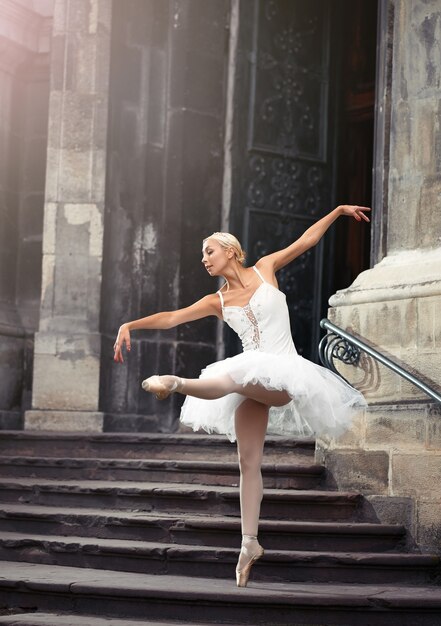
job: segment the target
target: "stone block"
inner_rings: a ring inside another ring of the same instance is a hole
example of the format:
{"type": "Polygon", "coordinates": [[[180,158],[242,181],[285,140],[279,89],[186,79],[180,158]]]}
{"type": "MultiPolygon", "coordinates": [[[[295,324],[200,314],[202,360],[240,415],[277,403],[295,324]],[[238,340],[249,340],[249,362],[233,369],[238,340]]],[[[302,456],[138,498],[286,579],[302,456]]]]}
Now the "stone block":
{"type": "Polygon", "coordinates": [[[368,519],[373,522],[378,522],[386,524],[397,524],[404,525],[414,537],[415,521],[415,502],[413,498],[407,497],[397,497],[387,496],[367,495],[363,503],[363,513],[367,516],[363,519],[368,519]]]}
{"type": "MultiPolygon", "coordinates": [[[[413,127],[414,131],[413,136],[414,140],[412,145],[412,149],[413,166],[429,174],[435,174],[436,170],[436,148],[437,134],[433,132],[438,122],[438,100],[430,98],[412,101],[411,105],[414,121],[413,127]]],[[[424,226],[419,234],[424,236],[425,232],[424,226]]],[[[425,211],[425,214],[433,215],[433,211],[425,211]]],[[[422,204],[425,208],[433,205],[422,204]]],[[[436,187],[436,181],[432,179],[436,187]]]]}
{"type": "Polygon", "coordinates": [[[377,447],[388,448],[392,447],[401,448],[424,448],[426,441],[426,406],[424,405],[414,408],[403,405],[391,405],[380,407],[371,406],[366,414],[366,447],[377,447]]]}
{"type": "Polygon", "coordinates": [[[437,499],[441,501],[441,454],[422,452],[420,454],[400,453],[392,453],[391,466],[391,489],[393,494],[399,496],[403,495],[424,498],[437,499]]]}
{"type": "Polygon", "coordinates": [[[56,242],[57,250],[64,255],[79,255],[101,257],[103,252],[103,220],[101,208],[95,204],[83,203],[70,203],[60,207],[57,218],[56,236],[56,242]]]}
{"type": "Polygon", "coordinates": [[[53,311],[55,316],[70,318],[80,318],[85,319],[87,315],[88,289],[88,257],[84,255],[78,255],[71,254],[67,251],[67,255],[58,255],[55,270],[54,301],[54,307],[53,311]]]}
{"type": "Polygon", "coordinates": [[[77,36],[72,54],[73,83],[73,87],[78,93],[89,94],[94,94],[97,90],[96,86],[97,80],[104,81],[104,85],[108,85],[108,72],[99,77],[98,74],[102,70],[97,67],[98,57],[100,53],[100,43],[105,43],[105,38],[100,42],[101,36],[97,35],[82,34],[77,36]]]}
{"type": "Polygon", "coordinates": [[[427,446],[428,450],[441,451],[441,405],[432,405],[429,410],[429,414],[427,420],[427,446]]]}
{"type": "Polygon", "coordinates": [[[354,489],[359,490],[364,494],[375,494],[380,495],[388,493],[389,481],[388,475],[389,471],[389,456],[387,452],[381,451],[365,451],[363,450],[351,451],[336,449],[326,452],[326,467],[329,473],[330,482],[335,485],[340,489],[354,489]]]}
{"type": "Polygon", "coordinates": [[[52,410],[30,410],[25,412],[24,425],[25,430],[43,430],[67,432],[83,431],[90,432],[102,432],[104,417],[102,412],[94,412],[66,410],[62,411],[52,410]]]}
{"type": "Polygon", "coordinates": [[[440,311],[441,305],[441,297],[427,297],[425,298],[419,298],[417,304],[417,336],[418,352],[427,351],[431,352],[441,348],[441,315],[440,311]]]}
{"type": "Polygon", "coordinates": [[[441,553],[441,503],[439,499],[428,501],[417,501],[417,539],[418,545],[424,552],[441,553]]]}
{"type": "MultiPolygon", "coordinates": [[[[398,174],[389,176],[389,201],[394,207],[393,219],[388,221],[388,247],[390,251],[406,249],[416,249],[420,247],[421,233],[421,220],[428,221],[421,214],[424,210],[421,206],[421,195],[425,177],[417,168],[416,173],[402,176],[402,163],[398,174]],[[402,225],[406,224],[405,230],[402,225]]],[[[431,239],[431,246],[437,245],[437,235],[432,230],[424,236],[427,240],[431,239]]],[[[396,155],[397,162],[402,155],[396,155]]]]}
{"type": "MultiPolygon", "coordinates": [[[[64,202],[78,203],[90,201],[91,196],[92,176],[92,153],[88,150],[79,151],[73,150],[59,150],[59,186],[58,191],[64,202]]],[[[104,171],[101,175],[104,176],[104,171]]]]}
{"type": "Polygon", "coordinates": [[[420,190],[418,209],[418,226],[415,247],[423,248],[440,245],[440,240],[441,232],[437,207],[441,193],[441,183],[439,173],[424,176],[420,190]]]}
{"type": "Polygon", "coordinates": [[[99,402],[99,373],[100,367],[99,356],[87,356],[79,352],[60,355],[35,354],[34,365],[34,376],[32,405],[34,409],[67,411],[71,410],[88,411],[97,411],[99,402]]]}
{"type": "MultiPolygon", "coordinates": [[[[56,248],[58,253],[57,260],[61,256],[67,256],[70,258],[80,256],[88,257],[90,233],[90,205],[86,203],[68,204],[60,207],[57,218],[57,229],[56,248]]],[[[76,263],[72,263],[71,267],[75,268],[76,263]]],[[[58,273],[57,279],[63,278],[58,273]]],[[[78,267],[79,272],[83,269],[78,267]]],[[[86,276],[82,274],[83,278],[86,276]]]]}
{"type": "MultiPolygon", "coordinates": [[[[421,378],[422,382],[424,382],[436,392],[441,395],[441,362],[439,350],[436,349],[432,351],[414,354],[406,356],[406,362],[411,362],[413,366],[410,371],[416,373],[417,378],[421,378]]],[[[431,401],[430,396],[426,395],[423,391],[418,390],[414,385],[412,388],[413,393],[421,396],[427,401],[431,401]]],[[[405,382],[405,384],[411,384],[405,382]]]]}
{"type": "MultiPolygon", "coordinates": [[[[60,137],[50,137],[57,142],[53,147],[59,147],[63,149],[84,150],[88,150],[91,146],[93,138],[96,97],[93,93],[80,93],[71,91],[63,93],[62,105],[60,113],[62,122],[62,131],[60,137]]],[[[53,111],[50,112],[52,117],[53,111]]]]}

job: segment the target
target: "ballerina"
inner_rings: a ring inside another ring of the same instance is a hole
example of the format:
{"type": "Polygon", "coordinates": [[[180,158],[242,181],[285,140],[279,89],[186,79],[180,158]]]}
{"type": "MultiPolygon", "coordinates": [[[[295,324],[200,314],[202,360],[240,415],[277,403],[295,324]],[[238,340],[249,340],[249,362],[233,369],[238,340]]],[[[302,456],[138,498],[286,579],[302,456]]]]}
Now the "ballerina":
{"type": "Polygon", "coordinates": [[[261,468],[265,433],[308,437],[322,433],[337,436],[350,426],[355,413],[367,404],[361,394],[332,372],[297,355],[291,334],[288,309],[285,296],[278,288],[276,272],[317,244],[335,220],[342,215],[369,222],[367,206],[340,205],[305,231],[303,235],[287,247],[259,259],[253,267],[244,267],[245,254],[238,240],[230,233],[214,233],[203,241],[202,262],[210,276],[224,278],[226,283],[215,293],[209,294],[188,307],[173,311],[163,312],[123,324],[120,328],[114,346],[114,361],[123,363],[123,345],[130,352],[130,331],[142,329],[167,329],[208,316],[215,316],[224,321],[238,333],[243,345],[243,353],[209,365],[198,379],[187,379],[173,375],[151,376],[142,382],[143,389],[156,395],[157,399],[166,399],[173,391],[186,395],[180,421],[196,430],[226,434],[231,441],[237,441],[240,476],[240,498],[242,543],[236,570],[237,586],[246,587],[252,564],[263,555],[264,551],[258,540],[258,528],[263,490],[261,468]]]}

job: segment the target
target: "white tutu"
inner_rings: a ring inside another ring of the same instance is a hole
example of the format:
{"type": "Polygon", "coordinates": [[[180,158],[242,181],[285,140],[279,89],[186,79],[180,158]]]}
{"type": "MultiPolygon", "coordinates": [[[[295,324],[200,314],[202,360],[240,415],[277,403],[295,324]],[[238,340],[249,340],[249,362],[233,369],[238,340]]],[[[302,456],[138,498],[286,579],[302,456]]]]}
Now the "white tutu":
{"type": "MultiPolygon", "coordinates": [[[[262,282],[246,306],[224,306],[222,292],[218,292],[221,302],[224,321],[240,336],[244,350],[242,354],[209,365],[201,374],[202,379],[228,374],[237,383],[244,386],[248,384],[259,384],[270,390],[286,390],[292,400],[282,407],[270,407],[267,433],[299,437],[309,437],[323,433],[337,437],[351,425],[353,417],[366,403],[363,396],[334,373],[305,359],[297,354],[291,335],[288,310],[285,295],[274,286],[264,280],[258,269],[254,267],[262,282]]],[[[202,429],[210,433],[226,434],[232,442],[236,439],[234,420],[235,410],[246,398],[238,393],[233,393],[219,399],[209,401],[187,396],[181,411],[181,422],[197,430],[202,429]]]]}
{"type": "MultiPolygon", "coordinates": [[[[270,390],[286,390],[292,399],[288,404],[280,407],[271,407],[269,413],[268,434],[274,434],[297,437],[309,437],[323,433],[338,436],[350,427],[355,414],[367,404],[363,396],[334,373],[305,359],[297,354],[292,355],[274,354],[256,351],[248,351],[241,354],[210,365],[201,372],[201,380],[227,374],[237,383],[242,385],[259,384],[270,390]]],[[[234,423],[235,410],[246,398],[238,393],[233,393],[218,399],[206,400],[187,396],[181,411],[181,422],[195,430],[203,429],[207,432],[225,434],[232,442],[236,439],[234,423]]]]}

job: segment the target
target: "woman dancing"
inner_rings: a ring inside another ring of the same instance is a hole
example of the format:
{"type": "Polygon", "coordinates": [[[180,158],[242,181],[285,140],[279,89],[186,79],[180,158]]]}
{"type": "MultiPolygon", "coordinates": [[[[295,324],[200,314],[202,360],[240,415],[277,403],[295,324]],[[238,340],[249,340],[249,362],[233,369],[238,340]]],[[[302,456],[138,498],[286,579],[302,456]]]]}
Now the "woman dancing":
{"type": "Polygon", "coordinates": [[[341,205],[306,230],[302,236],[286,248],[263,257],[251,268],[244,267],[245,255],[238,240],[228,233],[215,233],[203,241],[202,262],[210,276],[225,278],[225,284],[216,293],[210,294],[188,307],[174,311],[159,313],[121,325],[114,346],[114,361],[123,362],[122,345],[130,352],[130,331],[142,329],[166,329],[208,316],[215,316],[225,321],[241,337],[243,353],[213,364],[203,370],[199,379],[187,379],[172,375],[152,376],[142,382],[143,390],[156,394],[157,399],[165,399],[174,391],[187,396],[181,411],[181,422],[197,429],[226,434],[231,441],[237,440],[240,475],[240,494],[242,545],[236,570],[237,586],[246,586],[252,565],[265,552],[258,541],[258,527],[263,489],[261,470],[265,433],[308,437],[322,433],[337,436],[350,425],[355,411],[366,404],[362,395],[330,371],[299,356],[292,341],[288,310],[284,294],[279,291],[275,273],[317,244],[334,221],[344,215],[368,222],[368,207],[341,205]]]}

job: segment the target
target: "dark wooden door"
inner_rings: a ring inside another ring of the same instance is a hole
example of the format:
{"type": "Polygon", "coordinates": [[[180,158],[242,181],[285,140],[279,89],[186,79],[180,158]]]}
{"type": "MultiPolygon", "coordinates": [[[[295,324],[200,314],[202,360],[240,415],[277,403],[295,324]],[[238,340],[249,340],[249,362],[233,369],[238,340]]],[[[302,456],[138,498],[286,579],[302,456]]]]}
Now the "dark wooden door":
{"type": "MultiPolygon", "coordinates": [[[[333,207],[334,197],[336,125],[336,59],[338,44],[333,44],[334,30],[339,3],[325,0],[247,0],[240,2],[239,29],[234,100],[232,171],[232,205],[229,229],[242,236],[250,265],[263,255],[284,247],[301,235],[306,229],[333,207]]],[[[320,317],[326,309],[325,298],[332,260],[332,233],[328,233],[326,240],[281,271],[278,276],[280,287],[287,295],[294,341],[300,354],[316,361],[320,317]]],[[[234,349],[230,341],[230,352],[234,349]]]]}

